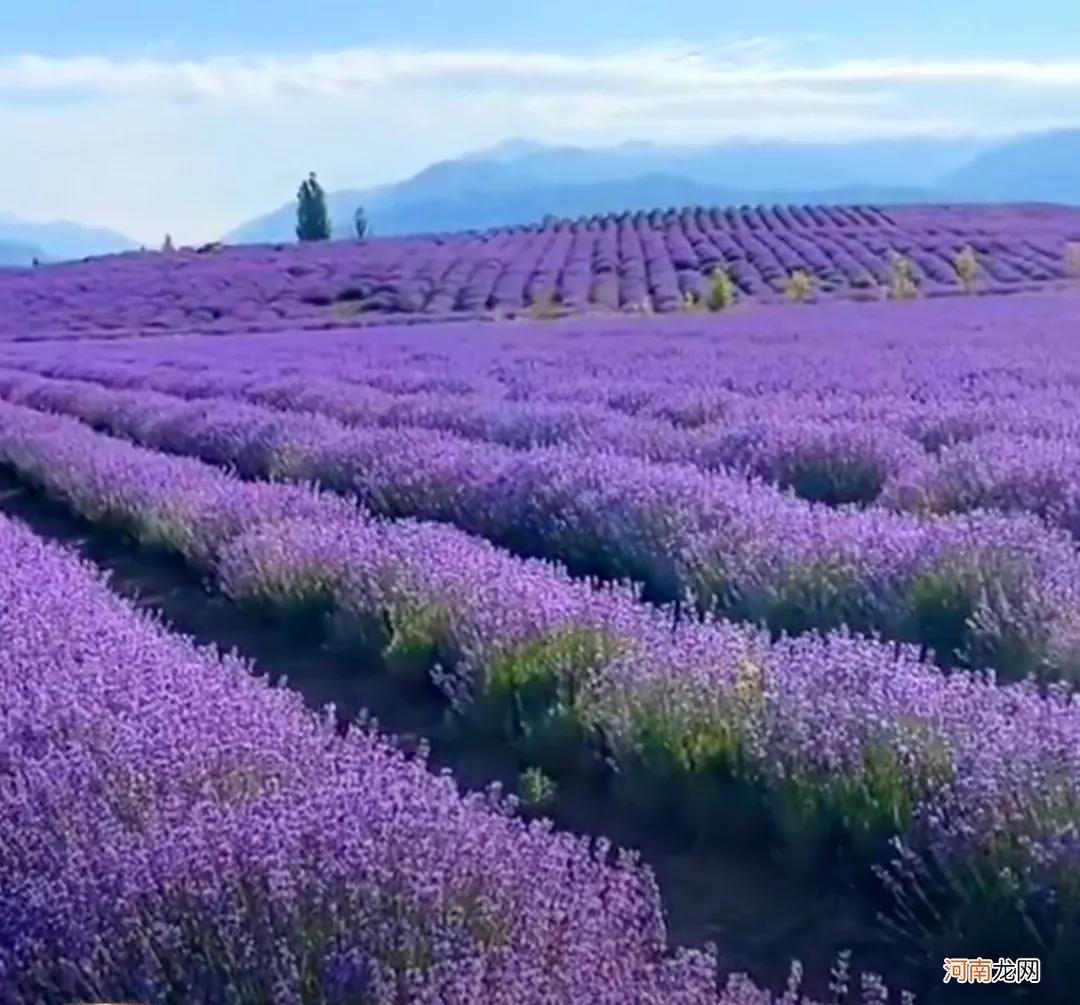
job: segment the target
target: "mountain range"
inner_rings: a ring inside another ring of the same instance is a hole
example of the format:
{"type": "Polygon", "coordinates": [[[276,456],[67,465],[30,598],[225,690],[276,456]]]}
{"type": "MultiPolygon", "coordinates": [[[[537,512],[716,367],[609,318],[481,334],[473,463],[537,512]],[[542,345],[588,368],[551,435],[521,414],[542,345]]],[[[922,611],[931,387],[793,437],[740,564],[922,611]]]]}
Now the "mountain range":
{"type": "Polygon", "coordinates": [[[41,261],[46,261],[47,257],[39,246],[30,243],[14,240],[0,239],[0,267],[22,267],[32,265],[34,259],[41,261]]]}
{"type": "MultiPolygon", "coordinates": [[[[633,142],[599,149],[549,145],[528,139],[514,139],[450,160],[438,162],[395,184],[327,192],[333,238],[352,237],[354,210],[363,205],[371,233],[379,236],[479,229],[604,212],[695,204],[813,203],[1054,202],[1080,205],[1080,133],[1079,129],[1039,133],[1002,140],[917,137],[838,142],[731,141],[697,146],[633,142]]],[[[62,260],[134,249],[136,241],[113,231],[68,222],[31,223],[0,212],[0,265],[26,265],[31,259],[62,260]]],[[[294,240],[295,202],[291,201],[232,230],[223,239],[230,243],[273,243],[294,240]]]]}
{"type": "MultiPolygon", "coordinates": [[[[641,142],[596,149],[551,146],[519,138],[452,160],[438,162],[400,183],[372,188],[328,192],[327,200],[334,238],[352,237],[354,210],[363,205],[372,233],[380,236],[475,229],[537,221],[550,214],[560,217],[643,208],[705,204],[803,203],[898,203],[1031,201],[1080,204],[1080,130],[1035,134],[1002,141],[920,138],[825,143],[735,141],[703,146],[664,146],[641,142]]],[[[235,244],[292,241],[296,207],[290,202],[227,233],[225,240],[235,244]]]]}
{"type": "Polygon", "coordinates": [[[35,256],[41,262],[65,260],[132,250],[139,246],[136,241],[115,231],[68,221],[38,222],[23,220],[8,213],[0,212],[0,265],[30,265],[35,256]]]}

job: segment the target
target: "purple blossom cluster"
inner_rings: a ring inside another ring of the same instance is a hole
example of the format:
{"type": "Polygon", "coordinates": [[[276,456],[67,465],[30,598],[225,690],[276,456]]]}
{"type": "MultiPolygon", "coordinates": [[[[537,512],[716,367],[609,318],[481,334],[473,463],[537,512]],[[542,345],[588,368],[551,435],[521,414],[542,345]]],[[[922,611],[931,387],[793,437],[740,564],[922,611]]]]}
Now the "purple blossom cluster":
{"type": "Polygon", "coordinates": [[[773,998],[739,977],[720,985],[714,960],[701,952],[667,952],[658,895],[651,874],[624,853],[515,818],[494,796],[460,796],[450,776],[433,774],[372,731],[356,728],[342,739],[330,723],[305,710],[298,696],[255,677],[243,663],[170,634],[111,594],[97,573],[5,518],[0,525],[0,828],[0,971],[4,1002],[27,1005],[75,1000],[416,1004],[565,1002],[655,1005],[771,1005],[773,998]]]}
{"type": "Polygon", "coordinates": [[[1050,524],[1065,529],[1075,538],[1080,537],[1080,446],[1075,438],[1034,436],[1007,432],[991,432],[943,449],[932,463],[899,471],[890,481],[880,502],[905,510],[930,513],[952,513],[986,509],[1034,513],[1050,524]]]}
{"type": "Polygon", "coordinates": [[[1067,208],[1032,210],[1004,216],[995,208],[824,206],[748,206],[736,209],[685,208],[604,215],[481,232],[388,238],[304,246],[266,246],[134,253],[0,276],[0,338],[18,337],[29,328],[39,337],[168,332],[172,330],[261,331],[301,326],[326,327],[389,314],[423,318],[517,314],[550,299],[560,310],[576,313],[640,309],[671,313],[707,296],[709,273],[725,266],[741,296],[764,302],[782,297],[790,274],[799,270],[813,276],[816,297],[875,297],[889,283],[890,253],[904,254],[921,293],[933,297],[963,292],[955,256],[968,246],[978,254],[980,291],[1001,292],[1040,288],[1068,278],[1064,246],[1080,236],[1079,214],[1067,208]]]}
{"type": "MultiPolygon", "coordinates": [[[[766,848],[788,861],[882,881],[907,932],[943,931],[976,949],[1028,950],[1065,974],[1079,944],[1080,714],[1070,688],[1080,669],[1075,447],[1080,356],[1069,295],[956,298],[901,304],[823,303],[810,312],[764,306],[725,316],[404,326],[313,332],[299,311],[279,331],[239,334],[225,312],[215,334],[193,335],[184,304],[225,264],[252,254],[248,294],[255,305],[274,271],[254,250],[175,257],[186,278],[158,338],[126,338],[124,284],[108,292],[108,269],[147,267],[138,257],[90,266],[39,270],[33,312],[12,306],[0,355],[0,464],[84,516],[178,553],[235,603],[328,614],[339,641],[404,686],[433,683],[464,730],[492,732],[558,780],[586,770],[632,806],[704,840],[766,848]],[[114,338],[98,339],[96,296],[116,298],[114,338]],[[78,277],[80,321],[51,276],[78,277]]],[[[521,1000],[644,1001],[717,1000],[713,960],[692,954],[666,958],[651,879],[636,866],[536,849],[542,877],[552,854],[577,871],[538,905],[522,904],[514,862],[493,863],[534,832],[488,805],[472,845],[407,812],[425,772],[365,731],[343,745],[296,710],[269,734],[238,713],[175,758],[165,709],[183,706],[188,722],[235,705],[197,682],[237,663],[185,648],[181,686],[146,669],[162,631],[140,620],[136,655],[103,634],[51,624],[22,603],[0,611],[0,650],[32,635],[41,652],[0,663],[0,801],[0,869],[35,879],[41,914],[5,928],[7,879],[0,880],[0,978],[33,960],[17,1004],[66,996],[212,1000],[222,980],[258,1001],[388,1001],[521,1000]],[[186,779],[216,761],[206,744],[274,765],[274,790],[207,807],[186,779]],[[456,877],[474,868],[492,881],[476,895],[518,934],[495,945],[454,898],[456,877]],[[95,668],[84,710],[45,707],[21,681],[76,677],[95,668]],[[556,915],[577,932],[571,887],[593,905],[618,885],[611,913],[585,923],[574,948],[553,935],[556,915]],[[326,765],[352,763],[354,744],[378,761],[387,789],[355,789],[326,765]],[[352,802],[388,844],[371,849],[334,815],[352,802]],[[104,799],[117,850],[96,851],[89,836],[104,799]],[[54,839],[57,819],[81,840],[69,874],[54,839]],[[291,884],[295,875],[335,883],[335,900],[291,884]],[[109,688],[139,698],[138,724],[111,725],[128,708],[109,688]],[[609,984],[589,983],[583,960],[602,959],[609,984]],[[84,926],[63,915],[69,903],[92,904],[84,926]],[[101,973],[144,974],[145,987],[105,980],[101,973]],[[37,769],[46,731],[58,753],[37,769]],[[20,806],[28,778],[42,810],[20,806]],[[208,859],[230,882],[210,888],[208,859]],[[176,969],[171,953],[210,963],[176,969]]],[[[496,281],[507,298],[543,293],[565,261],[605,289],[642,278],[654,293],[671,280],[663,249],[689,262],[710,241],[756,250],[785,235],[809,258],[820,226],[851,260],[864,223],[884,257],[889,227],[933,229],[995,255],[1050,223],[976,209],[893,219],[745,213],[691,221],[703,234],[683,248],[661,215],[550,228],[544,250],[496,281]],[[614,225],[616,257],[587,258],[603,235],[614,225]]],[[[89,627],[99,611],[66,586],[55,591],[89,627]]],[[[274,252],[292,264],[345,253],[331,247],[274,252]]],[[[771,1001],[744,982],[724,1002],[771,1001]]],[[[508,249],[529,233],[501,233],[508,249]]],[[[252,328],[277,327],[256,310],[252,328]]]]}
{"type": "MultiPolygon", "coordinates": [[[[981,924],[1005,924],[1018,905],[1054,903],[1053,911],[1037,919],[1051,943],[1075,919],[1075,806],[1080,798],[1080,709],[1064,688],[1042,692],[1030,682],[1002,686],[979,674],[941,673],[914,652],[839,633],[778,641],[726,622],[673,621],[671,613],[639,602],[631,589],[576,580],[560,567],[516,558],[445,525],[371,521],[342,509],[339,500],[286,485],[260,484],[270,517],[241,526],[217,518],[252,487],[212,466],[149,451],[93,432],[74,420],[4,404],[0,409],[0,459],[90,519],[116,521],[151,543],[164,544],[208,570],[230,597],[290,610],[315,602],[329,606],[351,627],[356,644],[379,656],[390,673],[430,676],[465,721],[503,731],[557,770],[588,755],[587,736],[599,736],[616,761],[627,796],[680,813],[715,840],[735,824],[722,808],[738,798],[740,827],[787,848],[835,850],[838,836],[848,862],[888,866],[889,840],[956,872],[952,883],[969,899],[939,906],[962,936],[981,924]],[[192,504],[177,507],[170,502],[179,487],[192,504]]],[[[189,689],[199,689],[201,675],[187,671],[189,689]]]]}
{"type": "Polygon", "coordinates": [[[809,421],[755,415],[697,429],[676,428],[663,418],[635,417],[596,401],[554,402],[541,399],[509,400],[496,394],[463,398],[460,394],[432,391],[403,395],[337,378],[318,376],[282,377],[274,369],[267,375],[216,370],[213,375],[142,363],[111,363],[70,357],[22,362],[26,369],[46,375],[86,380],[121,389],[148,389],[193,400],[226,398],[241,400],[288,412],[309,412],[359,426],[435,429],[466,438],[521,448],[564,444],[658,461],[688,463],[706,470],[732,469],[792,489],[800,497],[833,505],[870,502],[877,498],[887,480],[917,465],[923,454],[920,444],[904,433],[884,426],[868,426],[844,419],[809,421]]]}
{"type": "Polygon", "coordinates": [[[8,401],[69,414],[155,449],[234,467],[247,476],[310,482],[354,496],[377,515],[446,521],[525,555],[562,561],[575,574],[643,583],[647,599],[662,603],[688,599],[697,609],[767,625],[777,634],[842,628],[918,643],[947,664],[995,668],[1009,676],[1069,677],[1080,674],[1076,597],[1080,594],[1080,565],[1070,540],[1028,516],[982,513],[930,520],[875,508],[852,512],[811,504],[723,470],[709,473],[690,467],[565,446],[517,450],[427,430],[346,426],[324,417],[269,409],[228,399],[188,400],[146,391],[110,390],[88,382],[54,380],[13,372],[0,380],[0,392],[8,401]]]}

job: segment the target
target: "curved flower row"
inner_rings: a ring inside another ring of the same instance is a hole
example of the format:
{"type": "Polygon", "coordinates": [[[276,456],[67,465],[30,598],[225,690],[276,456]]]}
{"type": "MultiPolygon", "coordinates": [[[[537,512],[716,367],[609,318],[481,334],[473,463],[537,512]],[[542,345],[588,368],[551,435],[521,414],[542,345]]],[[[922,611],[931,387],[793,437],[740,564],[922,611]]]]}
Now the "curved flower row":
{"type": "Polygon", "coordinates": [[[25,1005],[78,999],[338,1003],[539,1003],[548,1001],[702,1005],[766,1005],[774,999],[738,978],[721,992],[710,957],[686,951],[667,958],[658,895],[651,874],[628,858],[610,861],[607,847],[524,823],[480,795],[462,797],[450,777],[434,775],[373,732],[355,729],[342,739],[287,690],[271,687],[238,662],[174,636],[109,593],[96,572],[7,519],[0,519],[0,809],[0,971],[5,1001],[25,1005]]]}
{"type": "Polygon", "coordinates": [[[950,210],[940,209],[938,224],[916,213],[860,207],[746,207],[724,211],[694,208],[554,221],[543,227],[504,228],[485,232],[334,242],[315,247],[246,247],[125,254],[0,277],[0,338],[27,328],[65,332],[165,331],[174,329],[265,330],[284,323],[322,325],[358,315],[404,314],[425,317],[519,312],[550,297],[567,311],[637,309],[679,311],[687,295],[706,296],[708,273],[725,265],[742,296],[768,300],[782,296],[788,276],[797,269],[812,274],[818,296],[867,296],[889,283],[889,255],[904,253],[921,292],[931,296],[961,292],[962,285],[955,257],[966,246],[975,249],[980,266],[979,289],[991,292],[1040,287],[1068,276],[1064,253],[1066,240],[1080,238],[1080,223],[1068,209],[1012,227],[970,208],[966,219],[950,226],[950,210]]]}
{"type": "Polygon", "coordinates": [[[324,377],[245,374],[219,371],[203,374],[136,364],[85,363],[69,360],[21,364],[30,371],[124,389],[147,389],[191,399],[235,399],[287,412],[324,415],[348,424],[386,428],[427,428],[519,449],[560,444],[609,451],[655,461],[688,463],[706,470],[735,470],[793,489],[799,497],[834,504],[874,501],[889,479],[920,463],[924,455],[917,441],[896,430],[840,420],[821,422],[763,416],[709,428],[679,429],[660,418],[634,417],[598,403],[565,403],[432,393],[396,394],[368,385],[324,377]]]}
{"type": "Polygon", "coordinates": [[[523,562],[451,528],[411,523],[372,523],[340,513],[340,501],[289,486],[262,484],[255,502],[251,486],[191,459],[166,457],[95,433],[75,421],[3,404],[0,409],[0,459],[92,519],[117,521],[143,540],[166,544],[210,571],[230,596],[287,610],[327,604],[345,619],[355,644],[379,655],[389,672],[432,676],[467,721],[502,732],[555,772],[574,770],[589,756],[614,756],[623,796],[711,838],[765,840],[807,856],[830,855],[861,866],[880,862],[895,834],[953,875],[939,911],[960,941],[991,932],[1030,941],[1016,907],[1040,906],[1034,925],[1051,947],[1073,938],[1075,861],[1072,851],[1080,799],[1080,706],[1062,691],[1041,696],[1031,684],[1001,686],[971,673],[943,675],[908,651],[840,635],[769,642],[763,635],[725,623],[672,623],[669,614],[640,603],[623,587],[595,588],[544,562],[523,562]],[[246,529],[219,515],[240,511],[233,494],[251,511],[246,529]],[[602,737],[601,749],[589,755],[589,735],[602,737]]]}
{"type": "Polygon", "coordinates": [[[1075,538],[1080,538],[1080,446],[1075,439],[1032,436],[998,432],[985,435],[948,447],[931,464],[896,473],[881,500],[884,504],[915,512],[952,513],[991,508],[1009,512],[1033,512],[1050,524],[1063,528],[1075,538]]]}
{"type": "Polygon", "coordinates": [[[663,603],[688,599],[699,608],[767,625],[776,633],[847,628],[920,643],[945,663],[997,668],[1004,674],[1076,677],[1080,671],[1080,567],[1070,538],[1050,531],[1032,517],[975,514],[927,521],[878,509],[847,513],[809,504],[738,476],[708,474],[686,465],[655,464],[634,458],[556,447],[517,451],[431,431],[352,428],[320,416],[294,415],[233,401],[189,401],[152,392],[114,391],[81,382],[53,382],[17,373],[0,382],[0,394],[10,401],[73,415],[150,447],[235,466],[246,475],[309,482],[356,496],[376,514],[447,521],[525,555],[559,560],[576,574],[642,583],[648,599],[663,603]]]}
{"type": "MultiPolygon", "coordinates": [[[[20,368],[125,389],[146,388],[192,400],[234,398],[284,411],[322,414],[349,424],[387,428],[429,428],[517,448],[558,444],[619,453],[654,461],[685,462],[708,471],[737,470],[789,488],[805,499],[835,504],[878,501],[895,509],[926,513],[953,513],[984,509],[1031,513],[1080,537],[1080,461],[1066,436],[1080,428],[1080,413],[1044,393],[1013,405],[1006,414],[992,401],[922,404],[896,397],[829,397],[766,395],[755,398],[720,397],[726,421],[689,429],[674,427],[662,418],[634,416],[596,401],[556,402],[440,392],[394,393],[372,385],[319,376],[279,377],[276,364],[242,373],[195,371],[140,361],[111,363],[77,358],[64,360],[19,360],[20,368]],[[922,447],[937,447],[958,443],[939,457],[928,457],[922,447]]],[[[378,372],[365,376],[378,382],[378,372]]]]}
{"type": "Polygon", "coordinates": [[[689,427],[719,422],[835,420],[889,427],[919,440],[927,449],[992,430],[1073,436],[1080,427],[1074,387],[1080,375],[1076,351],[1067,338],[1070,302],[1063,297],[911,306],[900,326],[893,311],[824,305],[810,312],[763,311],[750,318],[668,318],[645,327],[626,322],[578,323],[559,328],[425,325],[369,338],[365,333],[326,333],[317,337],[268,335],[86,343],[68,346],[62,357],[40,345],[6,345],[5,360],[55,375],[115,379],[117,366],[133,366],[135,379],[150,367],[171,393],[194,394],[232,390],[238,377],[280,379],[279,397],[302,393],[305,383],[316,384],[308,400],[318,403],[321,380],[347,381],[361,393],[452,395],[466,409],[470,399],[602,407],[641,419],[654,418],[689,427]]]}
{"type": "Polygon", "coordinates": [[[1080,412],[1073,397],[1036,387],[986,388],[976,396],[920,401],[898,394],[734,393],[697,393],[682,386],[670,392],[598,380],[559,401],[543,396],[508,397],[491,388],[465,390],[451,375],[432,373],[433,389],[422,374],[364,368],[352,370],[332,352],[297,375],[281,376],[295,357],[290,353],[238,367],[203,364],[203,349],[156,359],[145,352],[128,361],[101,360],[100,353],[70,353],[65,359],[25,357],[13,360],[20,369],[124,389],[145,388],[190,399],[233,398],[285,411],[318,413],[350,424],[391,428],[429,428],[518,448],[560,444],[606,450],[655,461],[684,462],[708,470],[734,469],[790,489],[805,499],[833,504],[879,502],[894,509],[926,513],[953,513],[984,509],[1031,513],[1080,537],[1080,505],[1075,498],[1080,468],[1071,443],[1080,431],[1080,412]],[[1001,408],[1001,394],[1009,394],[1009,408],[1001,408]]]}

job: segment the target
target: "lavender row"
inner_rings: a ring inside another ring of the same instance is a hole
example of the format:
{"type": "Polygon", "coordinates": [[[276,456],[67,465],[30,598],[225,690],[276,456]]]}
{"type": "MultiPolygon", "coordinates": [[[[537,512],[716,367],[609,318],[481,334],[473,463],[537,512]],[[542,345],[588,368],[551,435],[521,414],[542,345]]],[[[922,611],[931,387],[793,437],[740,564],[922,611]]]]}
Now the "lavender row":
{"type": "MultiPolygon", "coordinates": [[[[1069,298],[1028,297],[1001,301],[978,300],[957,304],[908,304],[902,315],[881,305],[823,305],[814,311],[796,312],[769,309],[709,319],[686,316],[641,323],[615,320],[537,325],[441,325],[388,328],[376,339],[364,332],[126,340],[69,349],[84,356],[94,349],[98,354],[212,367],[227,358],[231,369],[274,363],[298,373],[336,376],[366,369],[380,372],[384,389],[390,389],[395,374],[425,376],[435,390],[438,376],[454,378],[447,391],[502,389],[515,395],[540,394],[608,381],[607,391],[678,387],[755,394],[780,392],[917,395],[919,401],[976,395],[1013,398],[1017,390],[1067,392],[1077,373],[1076,350],[1063,335],[1070,312],[1069,298]]],[[[46,347],[14,344],[4,347],[5,354],[27,351],[42,359],[46,347]]]]}
{"type": "Polygon", "coordinates": [[[625,588],[594,588],[545,563],[519,561],[450,528],[418,524],[372,524],[339,515],[338,502],[307,494],[308,515],[282,519],[274,494],[293,500],[297,489],[260,485],[274,517],[252,508],[250,526],[224,532],[217,511],[233,511],[232,494],[250,506],[249,487],[205,464],[158,455],[93,433],[74,421],[3,405],[0,457],[90,518],[118,520],[147,540],[164,542],[210,570],[231,597],[291,610],[327,603],[353,625],[349,636],[379,653],[390,673],[433,676],[458,711],[476,725],[502,730],[556,771],[581,764],[591,732],[604,737],[598,751],[617,758],[623,794],[713,837],[733,838],[729,806],[739,804],[743,837],[809,853],[830,850],[851,864],[881,863],[890,838],[899,835],[907,849],[891,883],[902,904],[914,894],[907,883],[913,860],[952,870],[953,893],[936,905],[960,940],[1002,928],[1022,939],[1007,903],[1042,904],[1048,896],[1061,896],[1060,911],[1071,912],[1073,811],[1080,788],[1080,707],[1062,692],[1043,697],[1029,684],[1000,687],[974,674],[941,675],[909,652],[841,635],[770,643],[764,636],[723,623],[672,623],[666,613],[638,604],[625,588]]]}
{"type": "Polygon", "coordinates": [[[849,513],[811,505],[739,477],[710,476],[692,467],[660,464],[562,447],[517,451],[427,431],[359,429],[316,416],[290,415],[236,402],[191,402],[151,392],[112,391],[90,384],[13,375],[0,382],[0,394],[10,401],[73,415],[147,446],[237,467],[245,475],[312,482],[356,497],[373,512],[389,517],[418,517],[452,523],[522,554],[561,561],[577,574],[644,583],[646,598],[660,603],[687,599],[698,608],[769,626],[776,634],[847,628],[920,643],[947,664],[997,668],[1006,676],[1076,677],[1080,668],[1077,604],[1080,570],[1071,540],[1030,518],[978,514],[926,521],[877,509],[849,513]]]}
{"type": "MultiPolygon", "coordinates": [[[[376,339],[363,332],[132,340],[67,347],[76,358],[152,361],[200,371],[227,363],[229,372],[288,368],[288,375],[331,376],[363,380],[385,390],[444,390],[448,393],[543,398],[566,392],[595,401],[611,396],[613,407],[631,408],[640,398],[684,389],[736,398],[799,394],[807,404],[839,394],[849,399],[887,397],[916,399],[910,404],[1025,399],[1044,392],[1064,402],[1080,373],[1075,348],[1065,336],[1071,308],[1068,298],[1025,298],[1006,301],[906,305],[901,322],[896,311],[874,306],[823,305],[814,311],[794,312],[765,309],[735,317],[658,319],[647,324],[598,320],[546,326],[435,325],[383,330],[376,339]]],[[[5,345],[4,356],[47,359],[43,346],[5,345]]]]}
{"type": "Polygon", "coordinates": [[[765,1005],[773,999],[737,978],[721,993],[711,959],[696,952],[666,956],[658,893],[650,873],[624,855],[612,862],[608,848],[520,821],[486,797],[459,795],[452,781],[399,754],[383,737],[363,729],[339,738],[330,722],[306,711],[296,695],[255,678],[241,662],[175,637],[113,596],[94,571],[10,521],[0,519],[0,684],[6,784],[0,790],[0,962],[5,1001],[23,1005],[79,999],[336,1003],[605,1002],[765,1005]]]}
{"type": "Polygon", "coordinates": [[[819,293],[828,297],[865,294],[885,281],[891,252],[906,254],[921,290],[929,295],[959,292],[962,286],[954,256],[968,245],[978,251],[985,291],[1039,288],[1068,278],[1066,243],[1080,238],[1080,220],[1065,207],[1016,227],[971,210],[958,226],[948,226],[949,210],[938,210],[943,223],[935,227],[916,215],[857,208],[829,210],[801,207],[754,210],[654,212],[552,222],[548,227],[340,242],[313,247],[247,247],[124,254],[100,260],[54,266],[0,277],[0,338],[20,337],[28,330],[40,333],[165,332],[209,327],[224,331],[273,328],[284,323],[320,326],[394,314],[428,317],[519,313],[550,298],[569,311],[612,311],[643,306],[666,313],[681,310],[687,293],[704,294],[707,275],[718,266],[726,266],[743,297],[776,300],[789,273],[799,269],[814,275],[819,293]],[[845,226],[827,218],[827,212],[851,217],[845,226]]]}
{"type": "Polygon", "coordinates": [[[1080,538],[1080,443],[1075,439],[1053,438],[994,433],[951,446],[941,452],[932,463],[899,472],[888,483],[882,502],[898,509],[922,513],[952,513],[991,508],[1008,512],[1034,513],[1051,525],[1062,528],[1075,538],[1080,538]]]}
{"type": "MultiPolygon", "coordinates": [[[[149,340],[70,350],[71,366],[93,367],[110,360],[181,370],[190,385],[214,387],[218,373],[295,379],[331,377],[393,393],[422,391],[456,396],[595,406],[690,427],[712,422],[836,420],[887,425],[935,449],[944,442],[996,429],[1043,434],[1079,428],[1073,385],[1080,375],[1072,346],[1060,335],[1068,318],[1068,301],[1027,300],[1002,306],[975,304],[960,312],[912,304],[900,331],[893,312],[821,309],[803,314],[798,326],[784,320],[786,312],[693,324],[670,318],[658,332],[608,324],[538,332],[528,326],[505,329],[499,339],[486,329],[434,327],[403,336],[387,330],[377,340],[354,334],[320,336],[314,348],[304,336],[189,339],[165,343],[149,340]]],[[[58,365],[38,348],[6,347],[5,357],[18,364],[58,365]]]]}
{"type": "Polygon", "coordinates": [[[314,377],[265,377],[217,372],[205,374],[135,365],[79,363],[71,360],[27,365],[31,371],[125,389],[148,389],[189,399],[235,399],[287,412],[323,415],[348,424],[386,428],[427,428],[519,449],[558,444],[613,452],[654,461],[688,463],[708,471],[734,470],[792,489],[802,498],[834,505],[874,501],[888,479],[919,463],[924,456],[917,442],[896,430],[843,421],[813,422],[761,417],[705,429],[678,429],[665,420],[633,417],[598,404],[521,401],[425,393],[401,395],[340,380],[314,377]]]}
{"type": "MultiPolygon", "coordinates": [[[[9,361],[18,368],[48,376],[86,380],[121,389],[146,388],[191,399],[231,397],[285,410],[310,412],[361,425],[424,426],[517,447],[566,442],[610,449],[655,460],[684,461],[709,469],[728,465],[799,490],[797,466],[805,453],[810,463],[824,463],[835,458],[842,467],[865,466],[872,484],[923,461],[921,454],[992,432],[1051,438],[1080,435],[1080,410],[1067,386],[1053,392],[1043,387],[1009,386],[1002,380],[975,393],[950,392],[916,399],[910,393],[821,391],[809,386],[794,390],[735,391],[725,387],[693,386],[690,374],[669,364],[664,379],[587,378],[540,386],[460,378],[439,370],[349,364],[349,355],[326,352],[314,362],[285,353],[250,363],[244,359],[248,350],[264,355],[266,346],[242,342],[222,366],[222,344],[203,361],[202,351],[158,357],[144,350],[111,362],[100,352],[16,356],[9,361]]],[[[845,501],[867,501],[866,492],[855,493],[845,501]]]]}

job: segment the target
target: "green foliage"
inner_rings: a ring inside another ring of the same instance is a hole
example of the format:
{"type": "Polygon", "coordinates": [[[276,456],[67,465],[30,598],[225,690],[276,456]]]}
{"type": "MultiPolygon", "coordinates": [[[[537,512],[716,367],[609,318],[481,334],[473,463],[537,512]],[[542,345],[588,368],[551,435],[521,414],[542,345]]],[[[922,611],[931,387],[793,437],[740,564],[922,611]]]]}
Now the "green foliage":
{"type": "Polygon", "coordinates": [[[978,602],[978,582],[972,571],[957,567],[925,572],[917,577],[908,589],[907,600],[911,633],[914,640],[932,649],[937,659],[944,664],[955,664],[968,647],[970,632],[970,624],[978,602]]]}
{"type": "Polygon", "coordinates": [[[932,649],[939,663],[994,668],[1003,678],[1014,679],[1045,674],[1048,663],[1060,663],[1056,673],[1072,676],[1075,662],[1068,652],[1050,654],[1046,626],[1026,602],[1032,592],[1025,567],[1013,557],[983,553],[977,559],[969,556],[953,556],[917,577],[907,591],[907,634],[913,641],[932,649]]]}
{"type": "Polygon", "coordinates": [[[837,458],[800,459],[781,477],[782,484],[791,487],[798,496],[813,502],[822,502],[833,507],[853,503],[863,505],[873,502],[881,492],[885,481],[885,473],[867,459],[837,458]]]}
{"type": "Polygon", "coordinates": [[[298,196],[296,233],[298,240],[304,242],[309,241],[328,240],[330,236],[330,226],[326,207],[324,191],[318,183],[314,171],[299,187],[298,196]]]}
{"type": "Polygon", "coordinates": [[[771,804],[775,832],[791,865],[813,868],[823,858],[836,864],[855,862],[865,864],[879,862],[895,834],[908,832],[917,807],[925,793],[945,785],[953,770],[950,756],[931,725],[912,719],[901,727],[901,736],[870,738],[858,761],[845,770],[825,773],[818,768],[806,770],[796,766],[774,792],[771,804]]]}
{"type": "Polygon", "coordinates": [[[597,668],[611,661],[620,649],[617,641],[598,629],[569,627],[534,637],[488,656],[483,692],[476,695],[469,713],[473,729],[508,737],[535,763],[542,764],[560,778],[578,772],[589,758],[587,738],[589,712],[586,685],[597,668]]]}
{"type": "Polygon", "coordinates": [[[764,620],[775,635],[797,635],[812,631],[827,631],[846,625],[856,630],[863,627],[867,619],[865,609],[866,591],[855,570],[840,557],[821,559],[791,568],[787,578],[779,588],[764,599],[764,620]]]}
{"type": "Polygon", "coordinates": [[[293,568],[271,568],[267,566],[260,568],[258,575],[233,585],[229,592],[232,600],[258,610],[291,618],[309,618],[332,611],[336,603],[342,570],[315,564],[293,568]]]}
{"type": "Polygon", "coordinates": [[[354,226],[357,238],[363,240],[365,237],[370,236],[368,223],[366,217],[363,207],[358,207],[354,214],[354,226]]]}
{"type": "Polygon", "coordinates": [[[721,265],[716,267],[708,277],[709,289],[707,301],[708,308],[713,311],[718,311],[728,309],[733,305],[736,296],[735,287],[726,267],[721,265]]]}
{"type": "Polygon", "coordinates": [[[890,277],[888,289],[888,295],[890,299],[902,300],[915,299],[918,295],[918,286],[914,276],[914,268],[912,262],[905,256],[894,251],[890,257],[890,277]]]}
{"type": "Polygon", "coordinates": [[[447,604],[405,594],[389,605],[385,620],[390,628],[389,642],[382,651],[386,669],[400,679],[418,684],[426,682],[433,667],[437,665],[452,666],[457,662],[456,640],[452,628],[452,614],[447,604]]]}
{"type": "Polygon", "coordinates": [[[518,792],[523,807],[530,811],[536,812],[549,809],[555,800],[557,788],[556,783],[538,767],[533,766],[525,769],[520,773],[518,781],[518,792]]]}
{"type": "Polygon", "coordinates": [[[627,709],[630,719],[625,749],[619,751],[620,774],[616,784],[621,798],[638,811],[663,820],[665,829],[682,832],[689,840],[711,842],[715,840],[757,848],[769,832],[765,802],[757,782],[753,745],[746,741],[754,735],[766,705],[761,669],[749,661],[738,667],[729,687],[717,691],[705,702],[688,702],[675,684],[661,680],[650,692],[636,697],[627,709]]]}
{"type": "Polygon", "coordinates": [[[971,246],[967,246],[953,257],[953,264],[961,285],[966,292],[970,293],[974,291],[982,272],[981,264],[975,251],[971,246]]]}
{"type": "Polygon", "coordinates": [[[801,269],[797,269],[786,278],[784,290],[786,298],[793,302],[805,302],[813,295],[815,288],[814,279],[809,273],[801,269]]]}

